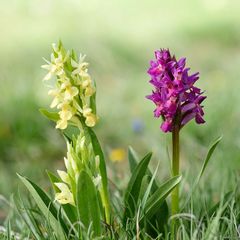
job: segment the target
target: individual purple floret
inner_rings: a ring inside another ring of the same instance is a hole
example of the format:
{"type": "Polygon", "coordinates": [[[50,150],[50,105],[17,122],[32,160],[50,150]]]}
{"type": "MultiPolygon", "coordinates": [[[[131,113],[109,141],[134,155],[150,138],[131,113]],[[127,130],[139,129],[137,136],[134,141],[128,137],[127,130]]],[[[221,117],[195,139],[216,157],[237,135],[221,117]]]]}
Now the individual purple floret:
{"type": "Polygon", "coordinates": [[[199,78],[199,74],[198,72],[191,75],[189,73],[190,68],[186,68],[186,58],[181,58],[177,61],[174,55],[172,57],[168,49],[162,49],[155,51],[155,60],[150,61],[150,68],[148,69],[148,73],[151,77],[150,83],[154,86],[155,90],[151,94],[146,97],[154,102],[156,106],[154,112],[154,116],[158,118],[162,115],[163,121],[161,128],[163,132],[172,132],[173,126],[183,127],[187,123],[194,118],[195,118],[196,123],[201,124],[205,122],[203,118],[204,113],[202,103],[206,96],[202,96],[203,91],[193,85],[199,78]]]}

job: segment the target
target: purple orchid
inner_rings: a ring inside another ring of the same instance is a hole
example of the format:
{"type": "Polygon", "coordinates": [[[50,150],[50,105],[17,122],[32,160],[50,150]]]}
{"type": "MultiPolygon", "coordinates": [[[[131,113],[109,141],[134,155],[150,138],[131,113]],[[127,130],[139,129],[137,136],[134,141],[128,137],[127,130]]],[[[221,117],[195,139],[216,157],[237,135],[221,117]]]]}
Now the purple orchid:
{"type": "Polygon", "coordinates": [[[174,55],[172,57],[168,49],[162,49],[155,52],[155,57],[156,59],[150,62],[150,66],[148,73],[151,77],[150,83],[154,86],[155,90],[149,95],[146,97],[155,103],[156,107],[154,111],[154,116],[158,118],[162,115],[163,121],[161,128],[163,132],[172,132],[173,126],[176,125],[180,128],[190,121],[195,118],[196,123],[201,124],[205,122],[203,118],[204,113],[202,103],[207,96],[202,96],[203,92],[198,88],[194,86],[195,82],[199,79],[199,74],[198,72],[191,75],[189,73],[190,68],[186,68],[186,58],[181,58],[177,61],[174,55]]]}

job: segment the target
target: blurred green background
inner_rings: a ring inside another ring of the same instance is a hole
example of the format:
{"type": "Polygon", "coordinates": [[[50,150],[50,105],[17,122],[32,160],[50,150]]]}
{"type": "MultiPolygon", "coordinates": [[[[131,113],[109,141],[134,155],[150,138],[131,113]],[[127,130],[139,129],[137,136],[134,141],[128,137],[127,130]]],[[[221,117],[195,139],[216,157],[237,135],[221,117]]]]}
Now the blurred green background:
{"type": "MultiPolygon", "coordinates": [[[[195,174],[205,155],[208,146],[218,135],[223,135],[223,140],[209,167],[206,179],[209,188],[216,187],[214,191],[218,192],[217,185],[228,182],[240,168],[240,117],[239,102],[240,78],[239,74],[240,58],[240,0],[207,0],[183,1],[171,0],[167,1],[151,0],[146,1],[128,0],[107,0],[103,1],[95,0],[82,1],[78,0],[0,0],[0,27],[1,31],[0,44],[0,152],[0,194],[7,196],[16,191],[18,184],[16,172],[26,175],[44,186],[46,179],[45,169],[62,168],[65,145],[60,133],[54,129],[54,125],[40,115],[38,109],[49,105],[51,100],[47,95],[48,88],[42,82],[45,72],[39,67],[44,63],[42,57],[49,59],[51,44],[61,39],[66,48],[73,48],[80,52],[87,54],[92,77],[96,80],[98,89],[98,110],[101,120],[96,129],[107,154],[117,147],[126,151],[128,145],[132,145],[141,156],[150,150],[154,152],[153,166],[160,159],[161,178],[169,175],[169,167],[167,150],[171,139],[169,134],[162,134],[159,128],[161,119],[153,119],[153,104],[144,97],[150,93],[149,77],[146,73],[149,65],[149,60],[153,58],[155,49],[168,48],[179,57],[186,56],[192,72],[199,71],[201,77],[198,83],[208,97],[205,103],[205,125],[199,126],[192,122],[182,130],[182,169],[187,173],[195,174]]],[[[120,179],[124,172],[126,160],[120,163],[109,163],[117,173],[115,177],[120,179]]],[[[118,181],[119,186],[125,183],[118,181]]]]}

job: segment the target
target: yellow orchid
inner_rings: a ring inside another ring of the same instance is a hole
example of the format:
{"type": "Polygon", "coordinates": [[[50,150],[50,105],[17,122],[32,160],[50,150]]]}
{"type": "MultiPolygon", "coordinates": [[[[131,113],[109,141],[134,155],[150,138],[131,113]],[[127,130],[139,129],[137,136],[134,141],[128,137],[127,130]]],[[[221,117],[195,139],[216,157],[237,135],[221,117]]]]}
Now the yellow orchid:
{"type": "Polygon", "coordinates": [[[54,55],[55,54],[51,54],[51,62],[45,60],[48,64],[40,66],[43,68],[49,71],[47,75],[44,78],[44,80],[49,80],[54,75],[60,76],[64,74],[64,62],[63,57],[61,53],[59,53],[59,55],[56,59],[54,55]]]}
{"type": "Polygon", "coordinates": [[[98,118],[95,114],[92,113],[92,109],[86,106],[84,106],[83,111],[83,115],[86,119],[85,118],[85,122],[88,127],[92,127],[96,125],[98,118]]]}
{"type": "Polygon", "coordinates": [[[85,96],[88,97],[92,96],[95,92],[95,89],[93,87],[89,86],[85,89],[85,96]]]}
{"type": "Polygon", "coordinates": [[[68,123],[67,120],[66,120],[61,119],[57,121],[56,128],[58,129],[62,129],[62,130],[67,128],[68,123]]]}
{"type": "Polygon", "coordinates": [[[82,81],[81,85],[83,89],[84,89],[91,85],[92,84],[92,80],[90,76],[91,75],[87,75],[83,77],[82,76],[82,81]]]}
{"type": "MultiPolygon", "coordinates": [[[[89,108],[90,101],[90,97],[93,96],[96,90],[90,75],[88,73],[88,64],[85,60],[85,55],[81,55],[77,61],[75,58],[75,54],[67,52],[66,51],[60,42],[58,46],[53,43],[53,52],[51,55],[51,61],[45,61],[49,64],[41,66],[49,71],[44,79],[47,80],[53,76],[57,76],[55,84],[56,88],[50,90],[48,94],[53,97],[50,107],[59,109],[58,113],[60,118],[57,122],[56,127],[63,130],[67,128],[69,121],[76,126],[81,127],[80,117],[85,117],[85,123],[88,127],[92,127],[96,125],[98,118],[95,113],[93,113],[91,108],[89,108]]],[[[95,99],[92,99],[91,104],[95,104],[95,99]]]]}
{"type": "Polygon", "coordinates": [[[75,205],[73,197],[73,194],[72,193],[67,185],[68,184],[62,183],[54,183],[61,192],[55,194],[55,200],[56,200],[61,204],[65,204],[69,203],[70,204],[75,205]]]}
{"type": "Polygon", "coordinates": [[[89,64],[86,62],[84,62],[84,60],[86,56],[87,55],[81,55],[80,53],[79,59],[79,63],[78,63],[73,59],[71,59],[71,64],[74,69],[75,67],[75,69],[72,73],[72,75],[79,75],[83,77],[86,76],[88,76],[88,70],[87,68],[89,64]]]}
{"type": "Polygon", "coordinates": [[[60,104],[59,103],[58,108],[61,108],[61,111],[59,112],[60,120],[57,121],[57,123],[56,128],[63,129],[67,128],[68,120],[69,120],[74,116],[75,112],[74,108],[71,107],[68,102],[64,102],[60,104]]]}
{"type": "Polygon", "coordinates": [[[61,88],[64,92],[64,101],[72,101],[75,96],[78,95],[79,91],[77,87],[71,85],[73,84],[69,83],[71,82],[70,81],[63,83],[61,86],[61,88]]]}
{"type": "Polygon", "coordinates": [[[96,124],[98,120],[98,118],[95,114],[91,113],[88,115],[87,116],[85,122],[88,127],[94,127],[96,124]]]}
{"type": "Polygon", "coordinates": [[[63,97],[60,90],[58,89],[52,89],[48,91],[48,95],[53,96],[54,98],[50,106],[52,108],[54,108],[60,104],[63,98],[63,97]]]}

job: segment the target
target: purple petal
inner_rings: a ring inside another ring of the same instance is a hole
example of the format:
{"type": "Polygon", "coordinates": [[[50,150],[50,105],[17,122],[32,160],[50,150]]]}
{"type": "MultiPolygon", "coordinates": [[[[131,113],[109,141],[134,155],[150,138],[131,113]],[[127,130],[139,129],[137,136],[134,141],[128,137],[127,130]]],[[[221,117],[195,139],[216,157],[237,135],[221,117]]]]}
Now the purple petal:
{"type": "Polygon", "coordinates": [[[196,123],[201,124],[205,123],[205,121],[200,114],[196,114],[195,119],[196,123]]]}
{"type": "Polygon", "coordinates": [[[183,119],[181,122],[181,126],[183,126],[193,119],[196,115],[196,113],[194,112],[190,112],[192,113],[187,114],[183,119]]]}
{"type": "Polygon", "coordinates": [[[183,105],[181,109],[183,113],[187,112],[187,111],[191,110],[196,107],[196,104],[194,103],[188,103],[184,105],[184,107],[183,105]]]}
{"type": "Polygon", "coordinates": [[[167,121],[164,121],[161,125],[161,127],[159,128],[161,128],[163,132],[170,132],[172,128],[172,123],[167,121]]]}

